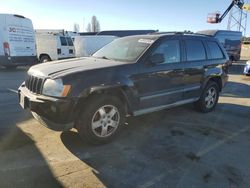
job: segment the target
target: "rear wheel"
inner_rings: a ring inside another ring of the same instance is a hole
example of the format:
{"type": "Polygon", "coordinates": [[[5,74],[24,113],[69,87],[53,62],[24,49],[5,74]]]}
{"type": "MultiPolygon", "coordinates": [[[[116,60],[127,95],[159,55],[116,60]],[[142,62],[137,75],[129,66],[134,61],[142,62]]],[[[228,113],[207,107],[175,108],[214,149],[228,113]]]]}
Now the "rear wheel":
{"type": "Polygon", "coordinates": [[[109,96],[103,96],[99,96],[91,97],[91,99],[84,105],[84,109],[81,114],[79,119],[76,124],[76,128],[78,131],[82,139],[86,140],[94,144],[103,144],[108,142],[112,140],[120,131],[124,125],[125,119],[125,110],[123,105],[119,99],[115,97],[109,96]]]}
{"type": "Polygon", "coordinates": [[[51,61],[50,57],[47,55],[42,55],[40,58],[40,62],[43,63],[45,63],[51,61]]]}
{"type": "Polygon", "coordinates": [[[219,88],[217,83],[213,81],[209,81],[202,94],[199,100],[195,104],[195,106],[197,110],[202,112],[205,113],[213,111],[216,106],[218,102],[219,94],[219,88]]]}

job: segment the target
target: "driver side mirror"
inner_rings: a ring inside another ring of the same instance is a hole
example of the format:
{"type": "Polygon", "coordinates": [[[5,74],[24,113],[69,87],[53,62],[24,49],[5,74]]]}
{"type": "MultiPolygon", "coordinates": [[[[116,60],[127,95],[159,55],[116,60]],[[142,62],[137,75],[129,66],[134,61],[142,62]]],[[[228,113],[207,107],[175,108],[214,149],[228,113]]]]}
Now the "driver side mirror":
{"type": "Polygon", "coordinates": [[[163,54],[157,53],[149,57],[149,60],[151,64],[155,65],[156,64],[160,64],[166,61],[165,60],[165,59],[163,54]]]}

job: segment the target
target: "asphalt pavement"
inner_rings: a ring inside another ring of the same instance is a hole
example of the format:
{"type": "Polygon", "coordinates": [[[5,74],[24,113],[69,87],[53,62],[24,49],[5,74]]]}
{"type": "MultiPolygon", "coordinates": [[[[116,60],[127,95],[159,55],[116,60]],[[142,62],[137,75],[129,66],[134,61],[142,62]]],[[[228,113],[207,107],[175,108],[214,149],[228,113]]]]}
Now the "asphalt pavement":
{"type": "Polygon", "coordinates": [[[221,94],[218,105],[214,112],[203,114],[195,111],[192,105],[188,105],[141,116],[128,118],[127,123],[121,135],[110,144],[99,146],[92,146],[82,141],[74,129],[65,133],[52,131],[44,127],[32,118],[29,112],[24,111],[19,107],[17,95],[15,92],[26,76],[27,68],[19,68],[15,70],[0,69],[0,187],[103,187],[110,187],[167,188],[250,188],[250,182],[250,90],[250,78],[242,75],[242,64],[235,64],[231,67],[229,81],[221,94]]]}

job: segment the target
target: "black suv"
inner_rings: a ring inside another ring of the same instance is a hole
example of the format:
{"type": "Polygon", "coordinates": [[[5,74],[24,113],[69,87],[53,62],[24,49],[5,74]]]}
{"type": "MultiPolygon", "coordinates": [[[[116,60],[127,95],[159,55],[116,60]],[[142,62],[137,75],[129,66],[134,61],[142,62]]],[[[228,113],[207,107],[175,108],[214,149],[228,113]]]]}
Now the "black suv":
{"type": "Polygon", "coordinates": [[[25,109],[28,108],[39,122],[51,129],[61,131],[67,130],[75,127],[78,131],[81,137],[93,143],[103,143],[112,139],[122,129],[126,115],[131,115],[135,116],[160,110],[170,108],[189,103],[194,103],[196,108],[202,112],[209,112],[214,109],[218,101],[219,94],[228,78],[227,74],[228,68],[228,56],[224,49],[217,40],[211,37],[195,34],[171,33],[159,34],[141,35],[126,37],[118,39],[96,52],[92,57],[67,60],[47,63],[34,66],[29,69],[27,80],[19,87],[19,97],[21,106],[25,109]]]}

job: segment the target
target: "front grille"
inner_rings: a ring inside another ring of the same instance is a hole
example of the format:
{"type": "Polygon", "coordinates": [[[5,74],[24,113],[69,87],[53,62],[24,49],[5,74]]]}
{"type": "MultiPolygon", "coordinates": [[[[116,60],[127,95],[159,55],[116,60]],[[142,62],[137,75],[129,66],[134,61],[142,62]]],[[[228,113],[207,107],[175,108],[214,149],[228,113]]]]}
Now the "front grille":
{"type": "Polygon", "coordinates": [[[25,82],[25,86],[33,93],[36,94],[40,94],[42,93],[42,89],[44,80],[43,78],[40,78],[30,75],[29,74],[25,82]]]}

